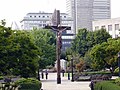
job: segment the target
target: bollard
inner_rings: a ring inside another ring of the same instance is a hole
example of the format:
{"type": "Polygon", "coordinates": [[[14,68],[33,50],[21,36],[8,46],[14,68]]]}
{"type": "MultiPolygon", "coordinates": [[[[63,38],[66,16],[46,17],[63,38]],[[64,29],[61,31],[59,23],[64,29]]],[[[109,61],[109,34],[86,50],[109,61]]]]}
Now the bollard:
{"type": "Polygon", "coordinates": [[[41,75],[42,79],[44,79],[44,75],[42,70],[41,75]]]}
{"type": "Polygon", "coordinates": [[[63,69],[62,71],[62,75],[64,78],[64,75],[65,71],[63,69]]]}
{"type": "Polygon", "coordinates": [[[70,80],[70,73],[68,71],[68,80],[70,80]]]}

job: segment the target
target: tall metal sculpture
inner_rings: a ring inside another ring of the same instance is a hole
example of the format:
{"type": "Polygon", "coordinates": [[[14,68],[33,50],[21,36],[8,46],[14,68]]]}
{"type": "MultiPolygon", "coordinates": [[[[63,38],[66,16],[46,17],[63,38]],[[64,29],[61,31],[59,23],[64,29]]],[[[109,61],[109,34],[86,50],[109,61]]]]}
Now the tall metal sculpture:
{"type": "Polygon", "coordinates": [[[60,11],[55,9],[55,10],[52,16],[52,21],[51,26],[45,26],[46,29],[51,29],[56,32],[56,37],[57,35],[56,39],[57,37],[56,42],[56,52],[57,66],[57,84],[61,84],[61,78],[60,71],[61,73],[60,59],[62,44],[62,32],[66,30],[70,30],[71,28],[72,27],[65,26],[61,26],[60,21],[61,23],[60,18],[60,11]]]}

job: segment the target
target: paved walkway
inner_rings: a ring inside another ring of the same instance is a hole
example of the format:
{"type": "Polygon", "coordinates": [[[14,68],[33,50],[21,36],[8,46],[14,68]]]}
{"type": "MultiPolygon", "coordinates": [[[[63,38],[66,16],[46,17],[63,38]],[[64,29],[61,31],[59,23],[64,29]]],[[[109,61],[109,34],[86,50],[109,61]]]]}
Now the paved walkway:
{"type": "Polygon", "coordinates": [[[67,77],[62,77],[62,74],[61,77],[61,84],[57,84],[57,83],[56,79],[57,75],[56,73],[49,73],[48,75],[48,79],[47,80],[45,79],[40,80],[42,81],[42,89],[45,90],[90,90],[89,85],[90,82],[86,81],[82,82],[84,81],[78,82],[72,82],[69,80],[67,80],[67,77]]]}

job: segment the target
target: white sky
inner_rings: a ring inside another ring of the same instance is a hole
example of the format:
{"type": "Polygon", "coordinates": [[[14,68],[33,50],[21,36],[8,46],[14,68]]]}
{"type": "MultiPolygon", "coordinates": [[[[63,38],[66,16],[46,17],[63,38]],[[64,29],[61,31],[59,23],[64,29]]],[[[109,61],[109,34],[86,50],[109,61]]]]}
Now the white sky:
{"type": "MultiPolygon", "coordinates": [[[[24,16],[28,13],[33,12],[45,11],[46,12],[53,12],[55,8],[59,10],[61,11],[59,12],[66,12],[66,0],[0,0],[0,20],[5,19],[6,19],[6,21],[8,24],[9,25],[13,22],[11,21],[16,21],[17,23],[22,20],[24,16]]],[[[111,0],[111,14],[112,18],[120,17],[120,0],[111,0]]]]}

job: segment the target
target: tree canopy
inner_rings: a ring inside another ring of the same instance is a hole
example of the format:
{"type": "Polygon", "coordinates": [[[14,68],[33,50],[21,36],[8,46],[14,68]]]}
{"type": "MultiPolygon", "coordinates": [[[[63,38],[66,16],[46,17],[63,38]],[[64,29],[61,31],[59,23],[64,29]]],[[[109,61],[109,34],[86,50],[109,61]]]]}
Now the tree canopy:
{"type": "Polygon", "coordinates": [[[31,35],[33,36],[34,40],[33,40],[36,46],[39,47],[40,50],[42,54],[40,58],[41,59],[39,63],[41,69],[46,68],[46,66],[52,65],[53,66],[56,59],[56,46],[55,48],[56,41],[55,34],[50,30],[43,29],[37,30],[35,29],[31,31],[31,35]]]}
{"type": "Polygon", "coordinates": [[[108,42],[104,42],[101,44],[96,45],[91,49],[89,53],[92,60],[92,64],[91,62],[93,68],[95,69],[99,69],[108,68],[112,70],[113,72],[114,70],[117,66],[117,53],[119,52],[120,48],[120,38],[116,38],[118,39],[109,39],[108,42]]]}
{"type": "Polygon", "coordinates": [[[17,75],[22,75],[20,76],[25,77],[36,76],[36,71],[38,68],[39,52],[40,54],[39,50],[33,42],[31,38],[27,32],[25,31],[20,31],[12,30],[9,28],[5,27],[1,25],[0,28],[0,70],[1,74],[8,75],[8,74],[17,75]]]}
{"type": "Polygon", "coordinates": [[[94,45],[99,44],[103,42],[106,42],[108,38],[112,38],[111,37],[108,32],[107,33],[105,29],[102,29],[94,32],[90,31],[87,31],[87,29],[83,28],[85,29],[82,29],[78,30],[78,33],[75,39],[73,40],[72,47],[71,47],[73,51],[77,52],[82,56],[84,56],[87,51],[94,46],[94,45]]]}

